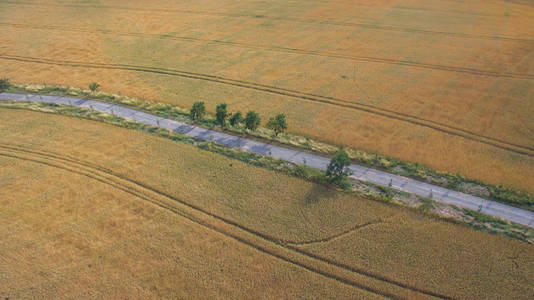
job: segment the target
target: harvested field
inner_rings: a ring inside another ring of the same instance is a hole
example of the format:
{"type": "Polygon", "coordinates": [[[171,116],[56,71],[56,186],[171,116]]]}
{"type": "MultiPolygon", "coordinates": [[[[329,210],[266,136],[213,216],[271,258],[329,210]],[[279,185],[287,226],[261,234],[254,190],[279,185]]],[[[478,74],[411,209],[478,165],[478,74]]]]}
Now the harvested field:
{"type": "Polygon", "coordinates": [[[0,295],[16,298],[33,296],[94,297],[124,296],[139,297],[200,297],[352,298],[389,297],[418,298],[525,298],[534,293],[534,249],[528,244],[427,217],[399,207],[359,198],[278,173],[255,167],[183,144],[102,123],[28,111],[0,109],[0,239],[3,283],[0,287],[0,295]]]}
{"type": "Polygon", "coordinates": [[[122,298],[238,298],[242,297],[263,298],[326,298],[336,296],[344,298],[374,297],[374,295],[299,268],[253,249],[144,201],[127,193],[71,172],[16,159],[1,157],[2,179],[0,224],[1,273],[0,295],[7,298],[95,298],[99,299],[122,298]]]}
{"type": "Polygon", "coordinates": [[[387,1],[214,1],[113,1],[22,2],[6,1],[1,3],[0,74],[21,82],[64,84],[84,87],[93,81],[100,82],[105,90],[189,107],[194,101],[203,100],[212,112],[216,104],[226,100],[232,110],[255,110],[265,117],[284,112],[288,114],[291,131],[336,144],[350,146],[424,164],[439,170],[534,193],[534,125],[532,121],[534,89],[534,5],[527,1],[387,1]]]}

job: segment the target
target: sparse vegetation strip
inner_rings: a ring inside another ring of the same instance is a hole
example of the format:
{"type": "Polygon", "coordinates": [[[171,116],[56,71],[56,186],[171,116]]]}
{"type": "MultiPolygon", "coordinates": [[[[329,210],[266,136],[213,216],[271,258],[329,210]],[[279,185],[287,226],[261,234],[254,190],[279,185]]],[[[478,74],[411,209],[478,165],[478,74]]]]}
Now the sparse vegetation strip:
{"type": "MultiPolygon", "coordinates": [[[[126,128],[139,130],[162,137],[196,146],[201,149],[223,155],[256,166],[276,171],[326,185],[331,185],[331,179],[318,169],[281,160],[234,148],[225,147],[217,143],[205,141],[200,142],[190,137],[171,131],[135,122],[128,121],[119,117],[99,112],[76,107],[58,105],[42,103],[28,103],[20,102],[4,103],[0,102],[0,107],[15,109],[26,109],[94,120],[126,128]]],[[[346,182],[343,186],[347,192],[347,184],[350,185],[350,190],[374,200],[406,206],[407,205],[424,213],[429,213],[433,215],[439,215],[439,211],[432,208],[444,205],[427,198],[408,194],[404,192],[370,183],[352,179],[352,183],[346,182]],[[414,206],[404,200],[403,197],[414,197],[423,204],[414,206]]],[[[453,220],[491,233],[502,234],[530,243],[534,242],[534,229],[497,218],[486,216],[491,222],[480,222],[481,218],[471,219],[467,209],[454,208],[459,211],[464,212],[461,219],[452,219],[445,217],[445,220],[453,220]]],[[[319,242],[320,240],[312,241],[279,240],[282,242],[295,245],[319,242]]],[[[61,159],[69,159],[62,156],[61,159]]],[[[357,229],[357,226],[349,231],[357,229]]],[[[479,217],[483,215],[478,213],[479,217]]]]}
{"type": "MultiPolygon", "coordinates": [[[[451,174],[439,172],[417,163],[411,163],[378,154],[373,154],[347,147],[345,150],[353,162],[395,174],[420,180],[435,185],[480,197],[512,205],[521,208],[534,211],[534,196],[522,191],[516,191],[501,185],[497,186],[466,178],[459,174],[451,174]]],[[[75,88],[52,86],[11,85],[10,91],[27,93],[28,92],[44,94],[78,96],[89,98],[94,98],[115,104],[119,104],[146,111],[165,118],[191,123],[190,112],[185,109],[168,104],[154,103],[149,101],[129,98],[124,96],[101,93],[94,95],[90,92],[75,88]]],[[[240,125],[244,119],[239,111],[230,116],[229,125],[226,130],[238,135],[245,134],[249,137],[264,139],[286,146],[295,147],[301,150],[319,153],[330,156],[338,151],[338,147],[318,142],[307,138],[286,133],[274,136],[273,131],[260,127],[255,131],[248,130],[240,125]]],[[[196,124],[217,131],[217,122],[209,116],[196,121],[196,124]]]]}

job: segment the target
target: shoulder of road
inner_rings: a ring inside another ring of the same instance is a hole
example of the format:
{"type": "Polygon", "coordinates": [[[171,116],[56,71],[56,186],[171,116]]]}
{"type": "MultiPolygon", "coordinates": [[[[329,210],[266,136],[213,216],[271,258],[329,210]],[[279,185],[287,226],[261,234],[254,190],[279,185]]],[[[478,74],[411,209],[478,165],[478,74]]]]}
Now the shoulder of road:
{"type": "MultiPolygon", "coordinates": [[[[330,158],[314,154],[299,151],[239,137],[160,117],[130,108],[94,100],[89,100],[71,97],[37,95],[29,94],[0,93],[0,100],[49,103],[53,104],[74,106],[111,114],[127,119],[173,131],[195,138],[222,144],[226,146],[256,153],[324,170],[330,162],[330,158]]],[[[358,165],[353,164],[349,167],[353,173],[352,177],[375,184],[396,189],[424,197],[431,197],[436,201],[473,210],[534,228],[534,212],[518,208],[445,188],[405,177],[358,165]]]]}

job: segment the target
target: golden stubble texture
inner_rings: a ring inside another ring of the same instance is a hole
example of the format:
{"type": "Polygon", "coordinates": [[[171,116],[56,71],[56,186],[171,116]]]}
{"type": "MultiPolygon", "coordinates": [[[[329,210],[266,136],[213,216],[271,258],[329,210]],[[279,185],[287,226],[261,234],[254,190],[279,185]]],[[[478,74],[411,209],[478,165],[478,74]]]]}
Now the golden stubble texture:
{"type": "Polygon", "coordinates": [[[189,107],[194,101],[205,101],[210,112],[219,102],[227,102],[232,110],[257,110],[265,119],[277,113],[287,113],[289,121],[289,130],[331,143],[353,147],[427,165],[436,169],[533,193],[534,189],[534,107],[533,103],[534,61],[534,7],[528,1],[471,1],[463,3],[447,1],[308,1],[304,2],[290,1],[118,1],[10,2],[0,4],[2,34],[0,44],[2,74],[20,82],[63,84],[85,87],[92,81],[99,82],[104,90],[189,107]],[[70,65],[57,65],[70,60],[70,65]]]}
{"type": "Polygon", "coordinates": [[[306,298],[365,298],[387,296],[426,298],[436,295],[457,298],[526,298],[533,293],[534,250],[531,245],[436,219],[402,208],[345,194],[319,185],[256,167],[184,144],[97,122],[44,113],[2,109],[0,115],[0,254],[2,282],[0,293],[9,297],[58,296],[69,298],[88,297],[107,297],[306,298]]]}

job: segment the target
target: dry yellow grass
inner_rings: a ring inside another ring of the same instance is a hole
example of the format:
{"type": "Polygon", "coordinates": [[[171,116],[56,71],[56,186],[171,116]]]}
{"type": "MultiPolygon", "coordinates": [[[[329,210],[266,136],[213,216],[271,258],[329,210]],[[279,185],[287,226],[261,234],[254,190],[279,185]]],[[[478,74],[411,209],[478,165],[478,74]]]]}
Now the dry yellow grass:
{"type": "Polygon", "coordinates": [[[338,263],[355,266],[381,274],[386,274],[390,277],[417,286],[423,282],[431,290],[453,296],[460,299],[530,299],[534,293],[532,277],[534,279],[534,251],[532,245],[522,245],[511,243],[505,238],[491,238],[453,224],[446,224],[439,222],[430,222],[427,218],[419,216],[415,213],[405,213],[386,222],[364,228],[352,235],[348,235],[326,244],[315,244],[303,247],[308,252],[329,258],[338,263]]]}
{"type": "MultiPolygon", "coordinates": [[[[371,294],[299,268],[256,250],[219,233],[185,219],[119,189],[82,175],[43,163],[57,164],[50,157],[37,164],[38,156],[22,152],[7,151],[2,147],[2,154],[14,155],[18,158],[0,156],[0,247],[1,275],[0,293],[1,297],[20,298],[32,297],[47,298],[142,298],[165,297],[208,298],[328,298],[377,297],[371,294]]],[[[164,141],[91,122],[1,110],[2,145],[27,144],[29,149],[50,150],[63,154],[76,154],[78,158],[91,161],[106,157],[101,165],[127,165],[116,169],[133,173],[133,168],[146,167],[156,158],[149,150],[164,141]],[[27,138],[17,139],[9,133],[11,126],[20,126],[21,131],[30,134],[27,138]],[[19,121],[9,122],[14,117],[19,121]]],[[[168,144],[178,158],[182,146],[168,144]]],[[[202,180],[190,188],[202,189],[202,180]]],[[[184,152],[199,152],[191,148],[184,152]]],[[[68,168],[69,164],[58,164],[68,168]]]]}
{"type": "Polygon", "coordinates": [[[165,1],[113,1],[100,2],[66,2],[40,1],[27,4],[9,2],[0,4],[3,34],[0,38],[0,54],[32,57],[38,60],[46,59],[109,64],[117,63],[169,69],[203,74],[201,80],[181,76],[96,68],[62,66],[2,59],[0,74],[21,82],[65,84],[83,87],[93,81],[100,82],[105,90],[189,107],[194,101],[204,100],[211,111],[221,101],[228,102],[232,110],[258,110],[264,117],[282,112],[288,113],[291,131],[332,143],[351,146],[425,164],[437,169],[534,193],[534,158],[397,119],[376,115],[352,108],[341,107],[254,89],[250,83],[271,85],[276,93],[286,89],[344,100],[327,101],[352,105],[356,103],[373,106],[380,111],[393,111],[424,119],[424,123],[470,131],[471,138],[488,141],[483,136],[504,141],[491,143],[532,154],[534,150],[533,96],[534,56],[534,7],[528,1],[470,1],[461,3],[448,1],[363,1],[356,4],[351,1],[268,1],[181,1],[177,3],[165,1]],[[218,82],[207,75],[246,81],[246,88],[218,82]]]}
{"type": "Polygon", "coordinates": [[[534,248],[527,244],[440,221],[383,203],[357,198],[298,179],[255,167],[183,144],[96,122],[28,111],[0,109],[0,244],[1,276],[5,279],[0,287],[0,294],[16,297],[59,295],[63,297],[155,297],[240,297],[293,298],[298,297],[367,298],[382,295],[392,295],[410,298],[427,298],[432,294],[460,298],[521,298],[533,294],[534,248]]]}
{"type": "Polygon", "coordinates": [[[126,193],[79,175],[29,162],[1,157],[0,223],[1,275],[0,296],[8,298],[95,298],[104,299],[147,298],[291,298],[346,298],[373,297],[373,295],[312,273],[252,249],[226,237],[140,200],[126,193]]]}

